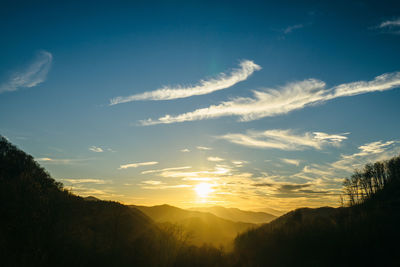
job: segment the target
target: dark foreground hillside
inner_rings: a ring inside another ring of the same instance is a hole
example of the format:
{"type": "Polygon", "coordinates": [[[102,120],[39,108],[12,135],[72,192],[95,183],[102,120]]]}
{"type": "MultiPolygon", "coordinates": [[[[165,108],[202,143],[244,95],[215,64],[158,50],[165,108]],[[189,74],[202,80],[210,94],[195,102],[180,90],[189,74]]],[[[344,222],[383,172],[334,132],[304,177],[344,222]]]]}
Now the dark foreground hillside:
{"type": "Polygon", "coordinates": [[[378,162],[373,165],[367,164],[364,170],[358,171],[344,183],[346,195],[351,207],[333,208],[326,207],[315,209],[306,208],[295,210],[267,224],[238,236],[235,241],[235,249],[234,253],[240,266],[400,266],[399,242],[400,238],[400,156],[385,162],[378,162]]]}
{"type": "Polygon", "coordinates": [[[33,158],[9,143],[5,138],[0,138],[0,266],[190,266],[223,266],[222,254],[219,250],[209,247],[198,247],[187,246],[179,233],[173,230],[165,231],[158,228],[148,217],[138,210],[115,202],[97,201],[87,201],[64,190],[61,184],[54,181],[47,172],[36,163],[33,158]]]}
{"type": "Polygon", "coordinates": [[[188,245],[187,236],[180,228],[173,227],[159,228],[150,218],[134,207],[128,207],[115,202],[99,201],[92,198],[86,200],[68,192],[29,156],[9,143],[6,139],[0,137],[0,266],[189,266],[193,267],[200,266],[400,266],[399,240],[400,236],[400,157],[366,166],[363,170],[358,171],[343,184],[348,206],[339,208],[299,209],[288,213],[267,224],[239,235],[236,239],[233,252],[227,253],[210,246],[199,247],[188,245]]]}

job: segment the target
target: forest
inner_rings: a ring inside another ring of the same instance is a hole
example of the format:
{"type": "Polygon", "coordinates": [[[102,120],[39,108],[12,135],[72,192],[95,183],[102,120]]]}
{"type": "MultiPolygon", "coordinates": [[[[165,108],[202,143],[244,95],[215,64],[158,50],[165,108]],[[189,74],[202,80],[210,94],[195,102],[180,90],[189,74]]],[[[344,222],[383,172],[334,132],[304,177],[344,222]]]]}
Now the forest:
{"type": "Polygon", "coordinates": [[[338,208],[324,207],[315,209],[305,208],[294,210],[267,223],[243,230],[235,239],[230,251],[208,244],[192,244],[184,229],[175,224],[160,224],[144,213],[144,207],[126,206],[116,202],[82,198],[69,192],[30,156],[10,143],[5,137],[0,137],[0,248],[1,266],[400,266],[400,259],[396,242],[400,237],[400,156],[385,161],[368,164],[361,170],[357,170],[343,184],[342,206],[338,208]]]}

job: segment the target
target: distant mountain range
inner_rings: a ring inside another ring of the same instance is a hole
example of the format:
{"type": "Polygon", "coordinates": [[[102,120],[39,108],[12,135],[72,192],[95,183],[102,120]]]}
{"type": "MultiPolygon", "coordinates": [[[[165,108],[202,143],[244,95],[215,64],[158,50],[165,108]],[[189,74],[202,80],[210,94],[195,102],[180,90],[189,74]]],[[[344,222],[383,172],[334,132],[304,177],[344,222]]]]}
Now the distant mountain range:
{"type": "Polygon", "coordinates": [[[184,231],[189,234],[189,243],[196,245],[211,244],[217,247],[223,246],[225,247],[229,247],[236,236],[240,233],[244,232],[257,226],[256,224],[244,222],[228,220],[215,215],[210,212],[187,210],[168,205],[160,205],[151,207],[130,205],[130,207],[137,209],[141,211],[152,219],[157,223],[167,226],[173,224],[177,225],[183,228],[184,231]]]}
{"type": "Polygon", "coordinates": [[[33,158],[17,148],[0,135],[0,248],[1,266],[191,266],[326,266],[400,266],[400,258],[396,241],[400,239],[400,156],[386,161],[367,165],[346,183],[350,204],[340,208],[323,207],[315,209],[303,208],[292,211],[276,219],[270,214],[219,207],[202,208],[187,210],[167,205],[149,207],[143,206],[126,206],[116,202],[99,200],[95,197],[79,197],[64,189],[61,183],[55,181],[33,158]],[[361,189],[363,198],[354,202],[361,189]],[[273,220],[260,225],[248,222],[262,222],[266,220],[273,220]]]}
{"type": "Polygon", "coordinates": [[[281,216],[286,213],[290,211],[291,210],[279,210],[265,207],[263,208],[258,209],[255,211],[260,212],[264,212],[270,214],[271,214],[277,217],[281,216]]]}
{"type": "Polygon", "coordinates": [[[267,223],[277,218],[276,216],[268,213],[262,212],[245,211],[235,208],[227,208],[220,206],[214,206],[212,207],[207,207],[191,208],[190,210],[205,212],[211,213],[221,218],[233,221],[240,222],[245,222],[249,223],[258,224],[267,223]]]}

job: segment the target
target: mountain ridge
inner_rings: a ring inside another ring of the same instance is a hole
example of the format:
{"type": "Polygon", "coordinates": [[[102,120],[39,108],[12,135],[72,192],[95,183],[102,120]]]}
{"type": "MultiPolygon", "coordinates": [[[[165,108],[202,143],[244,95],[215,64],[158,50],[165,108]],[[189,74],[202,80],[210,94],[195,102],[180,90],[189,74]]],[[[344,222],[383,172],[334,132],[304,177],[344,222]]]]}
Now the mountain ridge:
{"type": "Polygon", "coordinates": [[[236,222],[221,218],[211,213],[183,209],[166,204],[161,205],[151,206],[146,206],[128,205],[139,210],[161,225],[167,226],[170,225],[176,225],[181,227],[191,236],[190,243],[200,246],[208,243],[218,247],[222,246],[228,249],[233,244],[233,240],[238,234],[250,229],[256,227],[256,224],[241,222],[236,222]]]}
{"type": "Polygon", "coordinates": [[[243,210],[236,208],[228,208],[221,206],[214,206],[210,207],[204,207],[190,208],[189,210],[209,212],[221,218],[233,221],[240,222],[245,222],[249,223],[260,224],[267,223],[277,218],[277,216],[264,212],[259,212],[243,210]]]}

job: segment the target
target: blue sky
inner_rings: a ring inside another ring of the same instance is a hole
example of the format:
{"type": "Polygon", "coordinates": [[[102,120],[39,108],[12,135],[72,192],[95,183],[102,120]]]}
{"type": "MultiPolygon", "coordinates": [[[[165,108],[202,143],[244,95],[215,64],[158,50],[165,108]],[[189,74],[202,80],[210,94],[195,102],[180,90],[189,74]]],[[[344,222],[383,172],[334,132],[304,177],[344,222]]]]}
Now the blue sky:
{"type": "Polygon", "coordinates": [[[168,203],[182,207],[217,204],[252,209],[267,207],[285,210],[301,206],[337,205],[342,181],[354,169],[366,163],[399,154],[400,78],[400,19],[399,4],[393,1],[336,1],[329,4],[320,1],[269,3],[262,1],[108,1],[92,3],[68,2],[27,2],[3,1],[0,11],[0,33],[3,37],[0,48],[0,133],[37,159],[52,175],[75,193],[137,204],[157,204],[168,203]],[[206,193],[199,193],[199,188],[207,188],[206,193]]]}

